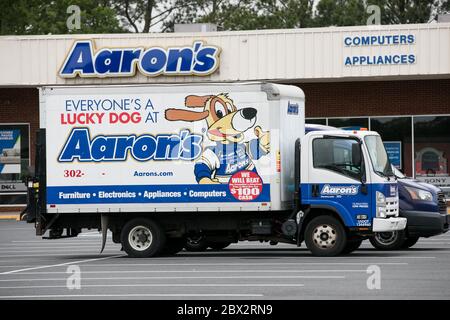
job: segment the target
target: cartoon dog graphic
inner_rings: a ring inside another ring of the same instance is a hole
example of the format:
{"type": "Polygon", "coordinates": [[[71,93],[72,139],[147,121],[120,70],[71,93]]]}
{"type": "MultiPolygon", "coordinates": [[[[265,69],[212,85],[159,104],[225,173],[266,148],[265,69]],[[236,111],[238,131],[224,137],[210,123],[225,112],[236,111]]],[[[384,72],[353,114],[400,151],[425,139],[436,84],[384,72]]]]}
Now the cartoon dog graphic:
{"type": "Polygon", "coordinates": [[[257,110],[251,107],[242,108],[238,110],[233,101],[225,92],[221,94],[201,96],[190,95],[185,98],[185,107],[190,108],[203,108],[199,112],[190,110],[170,108],[165,111],[165,118],[170,121],[184,121],[193,122],[205,120],[207,124],[207,137],[216,145],[204,147],[201,159],[195,164],[194,173],[198,184],[211,184],[228,183],[232,175],[242,170],[248,170],[257,173],[253,160],[257,160],[270,152],[270,132],[262,130],[261,126],[256,126],[257,110]],[[244,132],[254,127],[255,139],[244,142],[244,132]]]}

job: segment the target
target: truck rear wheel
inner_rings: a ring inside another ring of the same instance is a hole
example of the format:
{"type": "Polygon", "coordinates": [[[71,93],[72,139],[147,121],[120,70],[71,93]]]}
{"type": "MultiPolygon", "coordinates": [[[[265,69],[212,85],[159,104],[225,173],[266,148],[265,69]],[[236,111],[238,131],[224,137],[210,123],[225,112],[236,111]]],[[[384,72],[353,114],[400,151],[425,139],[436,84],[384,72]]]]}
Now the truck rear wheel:
{"type": "Polygon", "coordinates": [[[205,251],[208,247],[208,243],[205,238],[201,235],[197,235],[189,237],[188,237],[185,245],[185,249],[188,251],[193,252],[200,252],[205,251]]]}
{"type": "Polygon", "coordinates": [[[335,256],[341,254],[344,249],[347,242],[347,238],[345,230],[341,223],[335,218],[331,216],[319,216],[310,221],[306,227],[305,234],[305,243],[314,256],[335,256]]]}
{"type": "Polygon", "coordinates": [[[165,234],[161,227],[154,221],[147,219],[138,218],[130,221],[123,227],[121,234],[121,242],[124,250],[130,257],[143,258],[156,256],[164,248],[165,242],[165,234]]]}
{"type": "Polygon", "coordinates": [[[396,250],[401,248],[405,241],[405,234],[403,230],[399,231],[387,232],[381,232],[375,233],[375,235],[369,238],[369,240],[373,246],[377,249],[382,250],[396,250]]]}

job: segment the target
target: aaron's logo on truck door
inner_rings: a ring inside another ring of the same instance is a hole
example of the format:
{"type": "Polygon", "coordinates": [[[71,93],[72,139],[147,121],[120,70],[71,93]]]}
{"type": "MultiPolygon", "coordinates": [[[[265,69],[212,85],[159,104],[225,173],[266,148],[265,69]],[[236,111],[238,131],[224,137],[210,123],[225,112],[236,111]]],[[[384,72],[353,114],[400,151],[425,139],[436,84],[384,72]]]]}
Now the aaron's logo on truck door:
{"type": "Polygon", "coordinates": [[[328,184],[327,184],[325,185],[324,185],[320,193],[322,195],[326,195],[326,196],[330,195],[334,196],[335,195],[354,195],[358,194],[358,191],[359,187],[355,185],[345,186],[332,186],[328,184]]]}
{"type": "Polygon", "coordinates": [[[58,158],[58,162],[72,162],[76,160],[83,162],[116,161],[125,161],[129,154],[136,160],[140,161],[159,160],[183,160],[190,161],[200,157],[202,150],[202,135],[191,133],[189,129],[182,130],[177,134],[163,134],[157,135],[143,134],[138,136],[134,135],[99,135],[91,138],[88,128],[74,128],[71,132],[58,158]]]}

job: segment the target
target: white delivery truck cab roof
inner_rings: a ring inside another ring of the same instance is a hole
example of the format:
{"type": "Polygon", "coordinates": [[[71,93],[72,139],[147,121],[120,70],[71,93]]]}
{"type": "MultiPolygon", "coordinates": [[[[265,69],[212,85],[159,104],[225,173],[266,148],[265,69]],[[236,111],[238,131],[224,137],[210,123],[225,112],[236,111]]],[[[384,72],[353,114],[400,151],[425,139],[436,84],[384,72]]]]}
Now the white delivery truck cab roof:
{"type": "MultiPolygon", "coordinates": [[[[369,153],[369,147],[375,148],[372,144],[370,147],[365,138],[369,136],[377,136],[380,140],[381,144],[381,138],[378,132],[366,130],[347,130],[335,129],[332,127],[322,126],[316,130],[309,131],[303,138],[302,143],[308,146],[312,146],[311,140],[320,137],[328,136],[337,137],[349,137],[352,139],[358,139],[363,142],[362,145],[362,151],[364,158],[371,161],[372,157],[369,153]],[[331,128],[328,130],[326,129],[331,128]]],[[[381,183],[385,182],[383,177],[374,174],[373,170],[373,165],[369,163],[365,163],[368,171],[367,177],[372,180],[366,182],[377,183],[381,183]]],[[[302,155],[302,164],[312,163],[313,159],[313,154],[312,150],[309,150],[302,155]]],[[[307,172],[302,172],[301,179],[303,182],[307,177],[307,172]]],[[[377,150],[370,150],[376,154],[377,150]]],[[[312,127],[308,125],[310,128],[312,127]]]]}
{"type": "Polygon", "coordinates": [[[43,87],[40,91],[40,106],[41,128],[46,128],[47,212],[146,212],[169,211],[231,211],[284,210],[292,208],[294,185],[294,142],[304,135],[304,95],[301,89],[295,86],[256,82],[248,83],[208,83],[188,84],[43,87]]]}

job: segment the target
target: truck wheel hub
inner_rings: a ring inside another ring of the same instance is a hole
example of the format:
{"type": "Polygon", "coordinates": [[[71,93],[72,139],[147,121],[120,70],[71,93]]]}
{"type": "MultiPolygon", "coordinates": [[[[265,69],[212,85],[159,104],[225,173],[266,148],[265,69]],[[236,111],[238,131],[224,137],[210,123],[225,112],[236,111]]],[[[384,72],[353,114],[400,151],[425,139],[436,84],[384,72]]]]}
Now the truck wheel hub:
{"type": "Polygon", "coordinates": [[[135,250],[139,251],[143,251],[149,248],[153,240],[151,232],[147,227],[141,226],[137,226],[132,229],[129,234],[129,243],[131,247],[135,250]]]}
{"type": "Polygon", "coordinates": [[[316,227],[314,230],[313,236],[313,240],[316,245],[317,246],[321,248],[326,248],[325,249],[333,247],[335,245],[337,236],[336,233],[335,229],[329,225],[323,225],[316,227]]]}
{"type": "Polygon", "coordinates": [[[397,235],[399,234],[395,231],[393,232],[383,232],[377,233],[376,232],[375,237],[378,241],[379,242],[385,245],[389,245],[393,243],[397,240],[397,235]]]}

